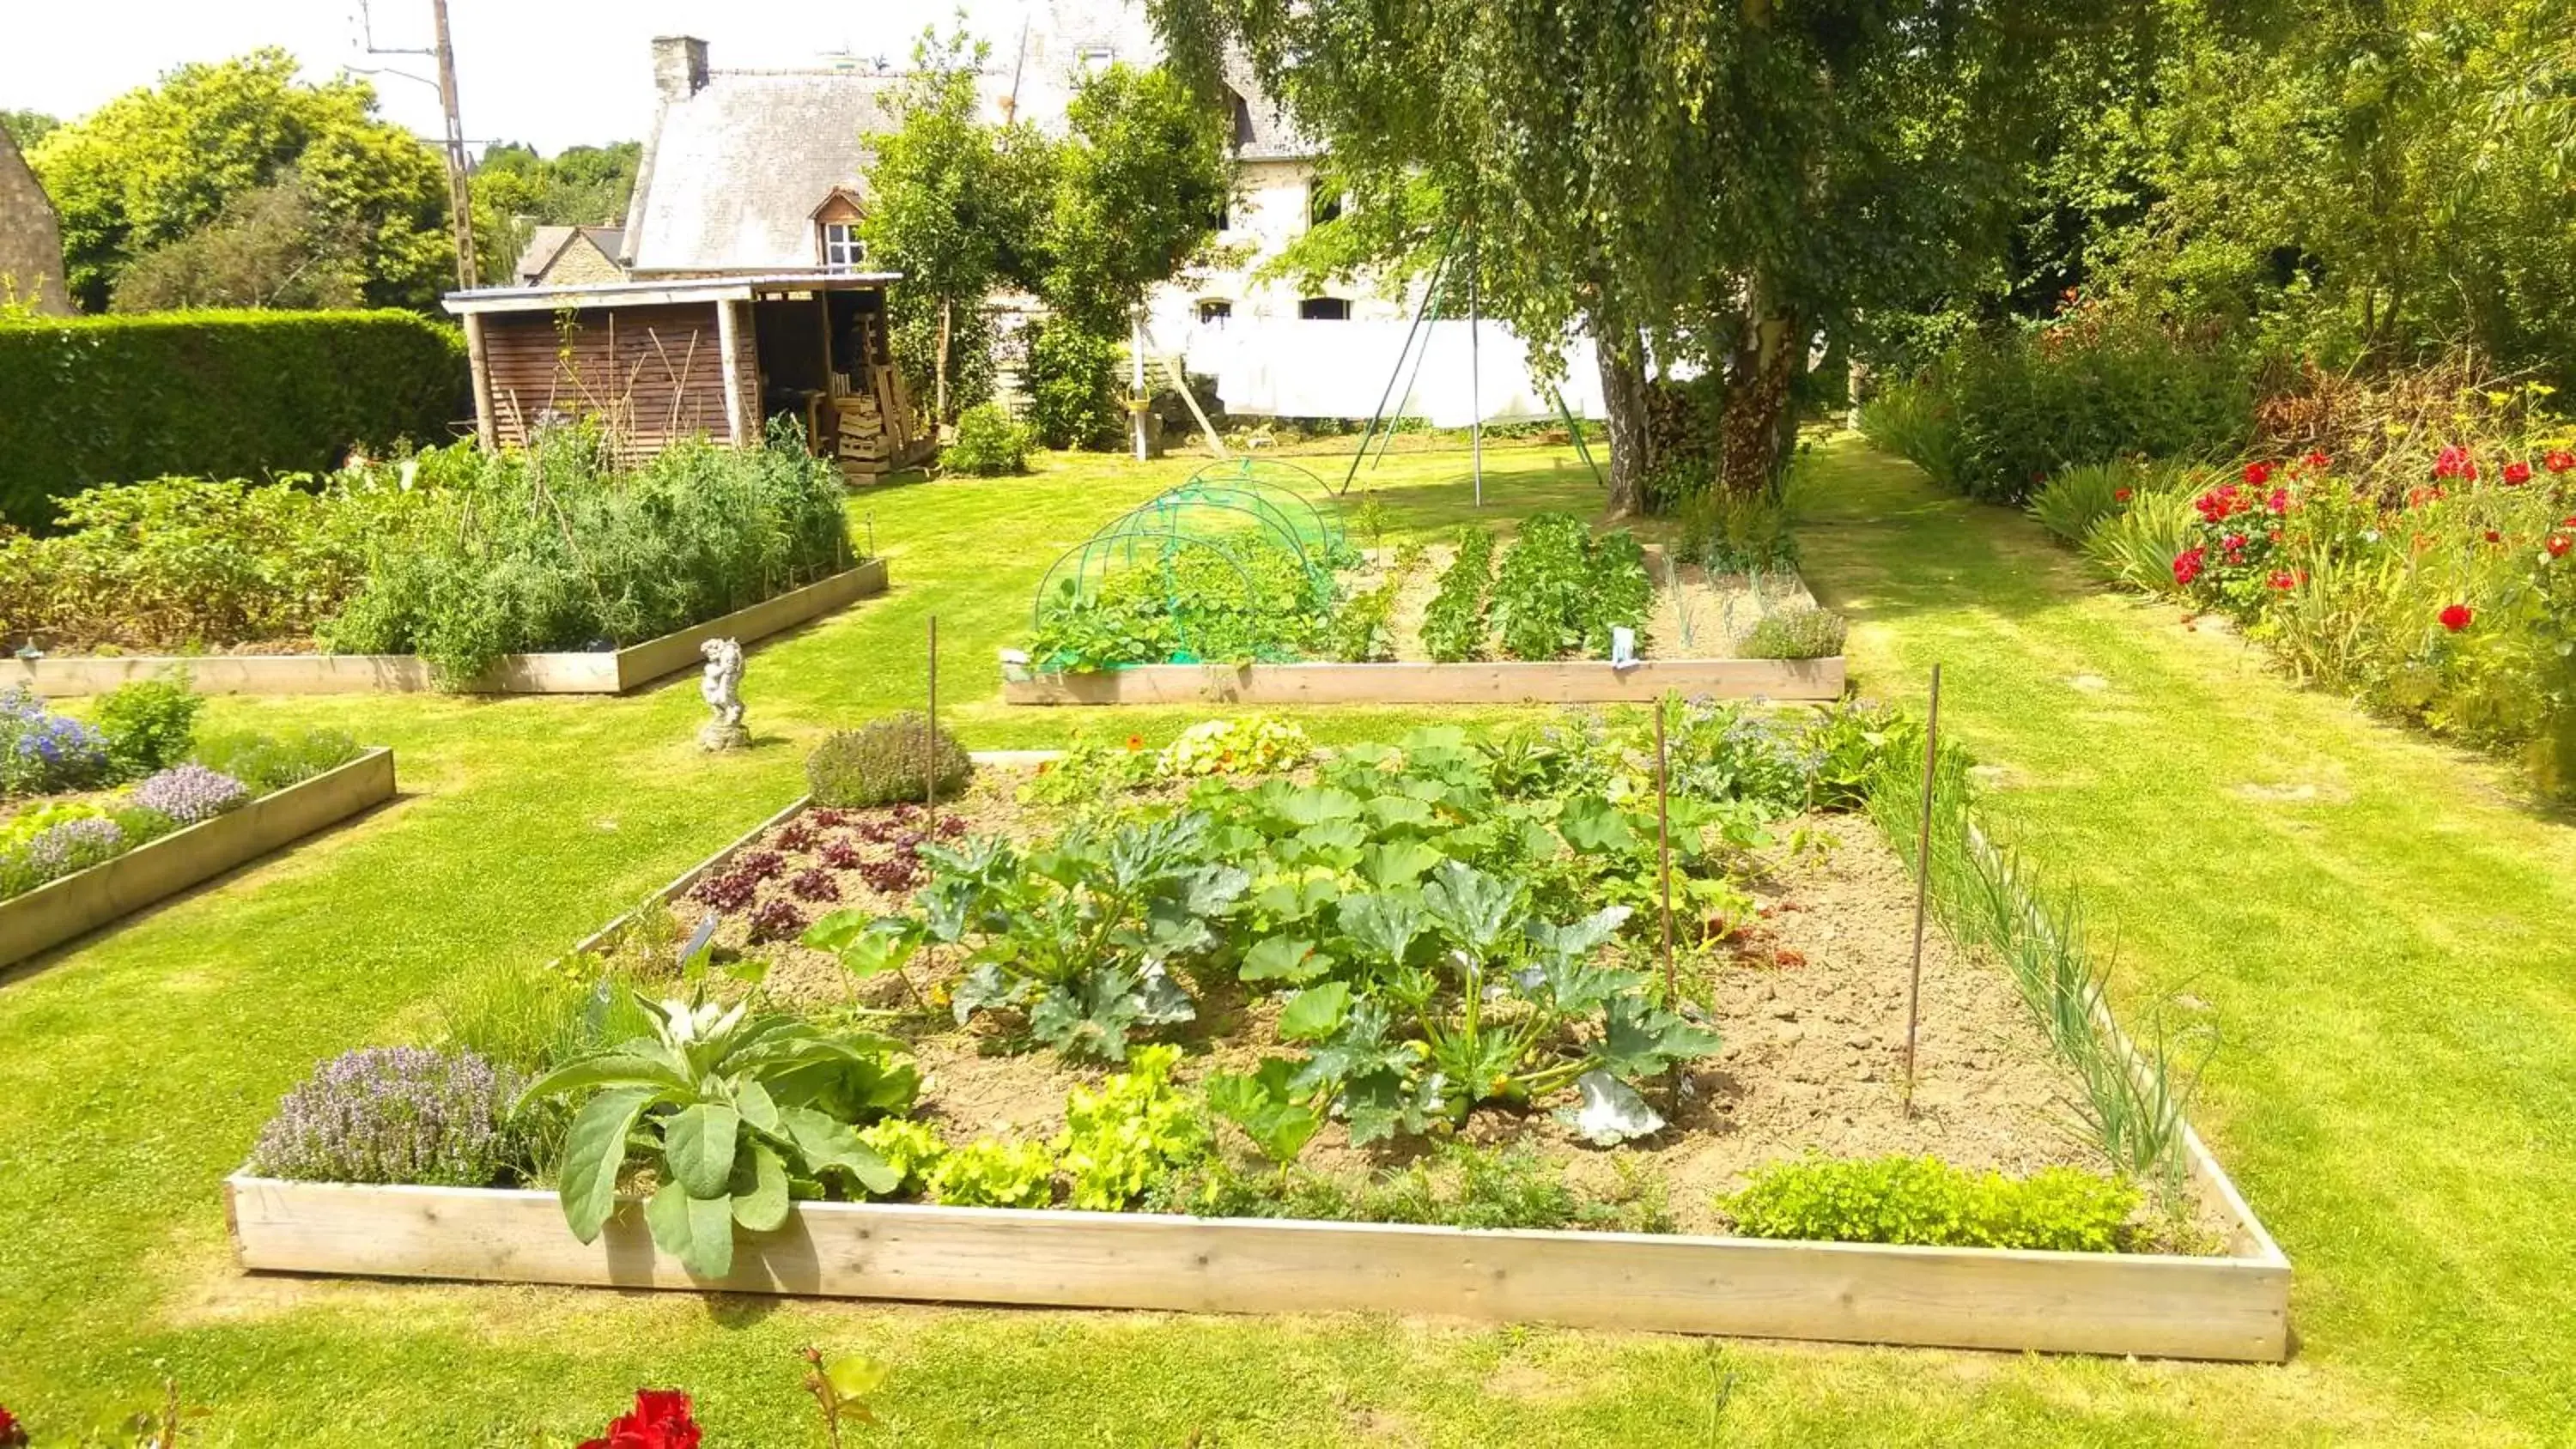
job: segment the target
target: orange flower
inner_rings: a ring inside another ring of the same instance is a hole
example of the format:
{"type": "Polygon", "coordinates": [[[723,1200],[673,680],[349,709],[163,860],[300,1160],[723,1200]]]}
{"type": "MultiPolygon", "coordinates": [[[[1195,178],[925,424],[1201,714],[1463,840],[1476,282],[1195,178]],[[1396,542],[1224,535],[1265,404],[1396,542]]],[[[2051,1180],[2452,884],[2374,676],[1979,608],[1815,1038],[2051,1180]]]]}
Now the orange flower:
{"type": "Polygon", "coordinates": [[[1125,743],[1125,748],[1131,752],[1141,751],[1144,747],[1144,742],[1140,734],[1130,734],[1125,743]]]}

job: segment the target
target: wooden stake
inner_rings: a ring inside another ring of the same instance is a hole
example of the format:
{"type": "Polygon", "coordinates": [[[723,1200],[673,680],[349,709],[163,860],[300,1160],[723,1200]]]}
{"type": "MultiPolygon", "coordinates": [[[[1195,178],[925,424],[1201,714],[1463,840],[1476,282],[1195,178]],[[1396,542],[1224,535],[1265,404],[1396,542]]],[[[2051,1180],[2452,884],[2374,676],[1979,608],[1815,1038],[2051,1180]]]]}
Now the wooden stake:
{"type": "MultiPolygon", "coordinates": [[[[1661,944],[1667,997],[1664,1009],[1678,1012],[1680,1003],[1673,940],[1669,827],[1668,755],[1665,700],[1658,700],[1655,705],[1656,731],[1656,770],[1658,817],[1658,867],[1661,902],[1661,944]]],[[[1679,1062],[1674,1062],[1668,1072],[1668,1115],[1677,1121],[1680,1113],[1682,1074],[1679,1062]]]]}
{"type": "Polygon", "coordinates": [[[936,709],[936,615],[928,617],[928,678],[925,720],[925,791],[926,811],[935,813],[936,804],[937,742],[936,709]]]}
{"type": "Polygon", "coordinates": [[[1930,835],[1937,760],[1937,731],[1942,667],[1936,661],[1931,670],[1929,703],[1927,708],[1925,753],[1917,844],[1917,890],[1909,981],[1905,1060],[1904,1106],[1910,1117],[1915,1084],[1921,962],[1927,910],[1931,846],[1930,835]]]}

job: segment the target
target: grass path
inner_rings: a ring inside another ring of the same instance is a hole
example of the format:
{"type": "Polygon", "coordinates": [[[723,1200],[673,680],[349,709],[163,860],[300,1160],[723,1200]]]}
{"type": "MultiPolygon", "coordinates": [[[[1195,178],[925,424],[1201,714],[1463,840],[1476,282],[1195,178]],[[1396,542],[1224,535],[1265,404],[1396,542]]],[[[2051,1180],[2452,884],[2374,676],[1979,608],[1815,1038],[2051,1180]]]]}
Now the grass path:
{"type": "MultiPolygon", "coordinates": [[[[1034,479],[900,486],[858,503],[895,568],[896,592],[754,654],[746,689],[759,750],[709,763],[688,743],[701,708],[686,681],[629,700],[224,700],[219,722],[328,722],[397,748],[405,797],[369,818],[0,982],[0,1401],[53,1426],[145,1402],[164,1370],[215,1411],[197,1444],[512,1445],[579,1439],[642,1381],[694,1390],[713,1444],[814,1444],[795,1386],[799,1345],[868,1350],[892,1361],[894,1442],[918,1444],[1250,1445],[2554,1443],[2576,1415],[2576,1230],[2562,1194],[2576,1167],[2576,1014],[2565,925],[2576,902],[2576,831],[2530,810],[2494,772],[2279,684],[2229,644],[2092,590],[2022,521],[1938,497],[1905,467],[1848,446],[1828,452],[1808,548],[1811,581],[1856,616],[1856,668],[1879,693],[1945,660],[1951,725],[2001,774],[1996,813],[2059,877],[2081,881],[2127,965],[2131,1003],[2180,991],[2208,1004],[2228,1036],[2197,1115],[2299,1266],[2300,1358],[2284,1369],[2249,1369],[1741,1344],[1355,1319],[1255,1320],[970,1310],[244,1278],[230,1267],[216,1191],[278,1096],[319,1057],[411,1030],[445,977],[499,953],[549,956],[797,791],[801,748],[826,728],[919,698],[923,620],[940,617],[943,709],[975,746],[1059,743],[1071,734],[1166,736],[1197,712],[1005,711],[994,698],[994,652],[1021,633],[1036,580],[1061,549],[1189,468],[1055,460],[1034,479]]],[[[1467,516],[1463,458],[1430,453],[1389,462],[1380,486],[1406,532],[1467,516]]],[[[1488,460],[1505,506],[1594,508],[1591,479],[1566,456],[1528,449],[1488,460]]],[[[1310,731],[1349,739],[1408,722],[1385,712],[1312,711],[1310,731]]]]}

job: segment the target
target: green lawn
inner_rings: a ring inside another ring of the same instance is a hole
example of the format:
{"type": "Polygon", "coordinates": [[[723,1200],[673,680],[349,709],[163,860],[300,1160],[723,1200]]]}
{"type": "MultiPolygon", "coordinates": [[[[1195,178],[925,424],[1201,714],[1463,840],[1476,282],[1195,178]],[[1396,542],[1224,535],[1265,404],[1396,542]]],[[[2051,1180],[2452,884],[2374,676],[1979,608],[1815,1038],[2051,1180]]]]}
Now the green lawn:
{"type": "MultiPolygon", "coordinates": [[[[2299,1267],[2297,1359],[2277,1369],[1745,1344],[1325,1317],[1277,1322],[243,1278],[230,1266],[217,1190],[279,1095],[319,1057],[410,1031],[444,978],[496,953],[548,956],[797,793],[800,750],[824,729],[920,698],[925,620],[939,617],[943,711],[978,748],[1171,733],[1198,713],[1003,710],[994,651],[1019,640],[1038,576],[1093,526],[1191,467],[1051,459],[1036,478],[901,485],[856,501],[894,566],[895,592],[754,654],[745,688],[760,749],[710,763],[689,742],[702,708],[686,679],[630,699],[221,701],[218,722],[327,722],[398,749],[405,796],[383,811],[0,982],[0,1403],[49,1424],[143,1403],[165,1370],[213,1412],[196,1444],[524,1445],[592,1434],[639,1382],[693,1390],[714,1446],[819,1444],[796,1389],[798,1346],[867,1350],[893,1363],[890,1441],[920,1444],[1929,1444],[2556,1443],[2576,1416],[2576,1222],[2563,1193],[2576,1168],[2575,834],[2493,770],[2279,683],[2234,644],[2094,590],[2023,520],[1936,496],[1910,469],[1845,444],[1827,452],[1805,546],[1818,592],[1855,615],[1854,661],[1866,692],[1909,697],[1934,658],[1948,665],[1947,720],[1999,774],[1994,813],[2061,878],[2082,884],[2130,976],[2129,1003],[2176,991],[2207,1003],[2227,1034],[2196,1116],[2299,1267]]],[[[1566,449],[1489,454],[1496,507],[1598,509],[1592,480],[1566,449]]],[[[1374,476],[1406,530],[1468,515],[1463,454],[1400,455],[1374,476]]],[[[1345,740],[1411,722],[1383,711],[1312,711],[1309,730],[1345,740]]]]}

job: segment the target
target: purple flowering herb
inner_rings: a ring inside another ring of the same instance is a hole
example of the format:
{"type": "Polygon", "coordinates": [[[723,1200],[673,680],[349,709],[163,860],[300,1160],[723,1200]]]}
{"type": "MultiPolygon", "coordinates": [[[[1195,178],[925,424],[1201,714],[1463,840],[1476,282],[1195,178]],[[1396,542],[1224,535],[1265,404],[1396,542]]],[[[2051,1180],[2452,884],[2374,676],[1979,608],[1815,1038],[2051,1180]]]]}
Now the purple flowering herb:
{"type": "Polygon", "coordinates": [[[510,1106],[525,1083],[515,1074],[471,1053],[442,1053],[411,1046],[353,1050],[320,1065],[309,1079],[287,1095],[259,1138],[251,1159],[252,1170],[268,1176],[309,1181],[492,1186],[512,1170],[520,1147],[510,1128],[510,1106]]]}
{"type": "Polygon", "coordinates": [[[182,824],[193,824],[238,807],[249,799],[250,791],[241,781],[199,764],[185,763],[159,772],[140,782],[131,793],[135,804],[164,813],[182,824]]]}
{"type": "Polygon", "coordinates": [[[125,832],[113,819],[94,816],[71,820],[36,833],[22,849],[38,880],[50,880],[71,874],[121,854],[127,847],[125,832]]]}

